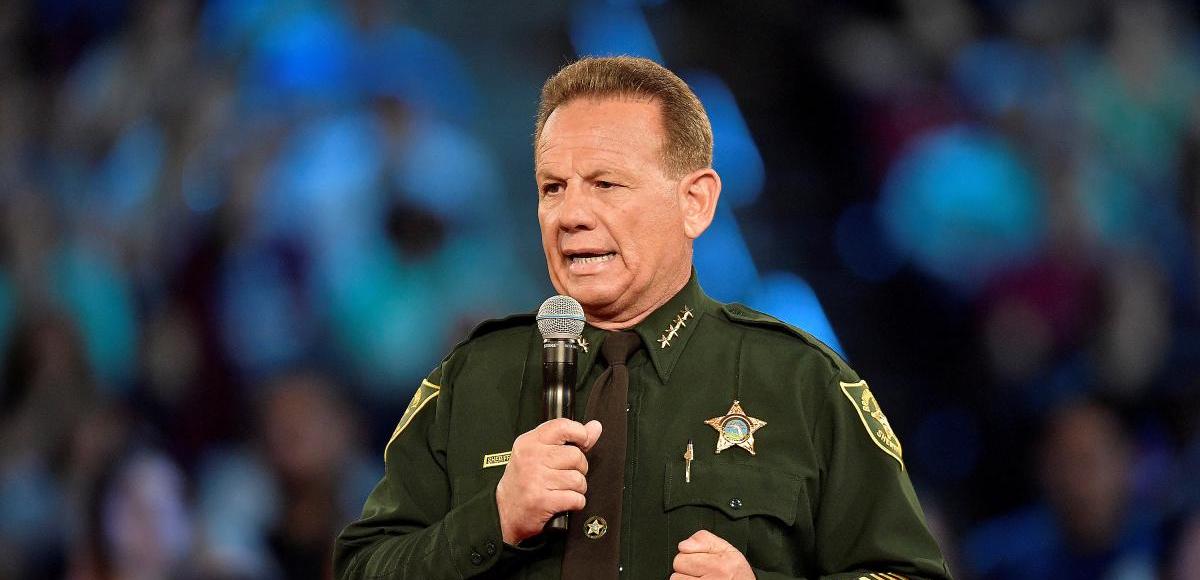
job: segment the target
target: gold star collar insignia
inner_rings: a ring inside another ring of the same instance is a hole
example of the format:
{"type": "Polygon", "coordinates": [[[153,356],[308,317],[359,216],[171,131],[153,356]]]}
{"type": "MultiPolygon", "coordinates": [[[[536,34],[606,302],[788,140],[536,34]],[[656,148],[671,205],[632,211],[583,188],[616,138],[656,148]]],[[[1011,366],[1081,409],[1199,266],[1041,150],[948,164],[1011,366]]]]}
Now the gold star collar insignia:
{"type": "Polygon", "coordinates": [[[660,344],[660,349],[665,349],[671,346],[670,341],[677,337],[681,328],[686,327],[686,321],[694,316],[693,312],[686,304],[677,315],[674,320],[663,332],[658,340],[660,344]]]}
{"type": "Polygon", "coordinates": [[[577,341],[579,346],[583,351],[585,353],[587,353],[589,349],[589,343],[585,338],[581,336],[577,341]]]}
{"type": "Polygon", "coordinates": [[[739,401],[735,400],[726,415],[710,418],[704,422],[712,427],[719,433],[716,448],[716,454],[730,447],[737,446],[747,450],[751,455],[755,455],[754,442],[754,432],[768,424],[764,421],[748,416],[741,406],[739,401]]]}

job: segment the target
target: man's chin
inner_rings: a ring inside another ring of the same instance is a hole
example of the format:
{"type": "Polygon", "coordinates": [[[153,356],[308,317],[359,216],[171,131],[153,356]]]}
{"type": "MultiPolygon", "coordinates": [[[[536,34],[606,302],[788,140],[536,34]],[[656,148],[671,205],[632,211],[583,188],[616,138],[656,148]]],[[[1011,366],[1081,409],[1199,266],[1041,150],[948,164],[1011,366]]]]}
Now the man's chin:
{"type": "Polygon", "coordinates": [[[602,316],[609,313],[616,303],[620,295],[618,290],[606,285],[594,284],[578,284],[567,287],[567,294],[576,299],[590,317],[595,316],[602,316]]]}

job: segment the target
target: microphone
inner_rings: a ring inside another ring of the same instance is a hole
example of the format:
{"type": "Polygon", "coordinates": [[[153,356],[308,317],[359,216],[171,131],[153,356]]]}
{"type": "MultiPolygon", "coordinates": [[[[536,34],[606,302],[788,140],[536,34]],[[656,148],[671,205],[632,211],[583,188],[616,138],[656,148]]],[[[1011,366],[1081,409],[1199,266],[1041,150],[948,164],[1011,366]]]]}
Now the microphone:
{"type": "MultiPolygon", "coordinates": [[[[574,391],[576,380],[576,368],[579,343],[585,324],[584,312],[580,304],[573,298],[563,295],[549,297],[539,308],[536,319],[539,330],[543,337],[542,359],[543,363],[543,420],[562,418],[574,419],[574,391]]],[[[551,518],[546,527],[547,531],[566,531],[568,526],[568,513],[560,513],[551,518]]]]}

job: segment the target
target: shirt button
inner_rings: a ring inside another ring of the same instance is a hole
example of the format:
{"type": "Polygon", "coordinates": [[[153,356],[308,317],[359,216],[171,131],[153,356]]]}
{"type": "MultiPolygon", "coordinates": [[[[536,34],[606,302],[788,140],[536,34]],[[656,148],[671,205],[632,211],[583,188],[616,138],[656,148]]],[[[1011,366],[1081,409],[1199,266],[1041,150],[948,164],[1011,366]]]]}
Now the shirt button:
{"type": "Polygon", "coordinates": [[[483,562],[483,556],[476,551],[472,551],[471,556],[471,562],[475,565],[479,565],[483,562]]]}
{"type": "Polygon", "coordinates": [[[732,498],[729,502],[729,507],[735,510],[738,510],[742,508],[742,501],[738,498],[732,498]]]}
{"type": "Polygon", "coordinates": [[[492,541],[488,541],[486,544],[486,553],[490,556],[495,554],[496,550],[496,544],[492,541]]]}

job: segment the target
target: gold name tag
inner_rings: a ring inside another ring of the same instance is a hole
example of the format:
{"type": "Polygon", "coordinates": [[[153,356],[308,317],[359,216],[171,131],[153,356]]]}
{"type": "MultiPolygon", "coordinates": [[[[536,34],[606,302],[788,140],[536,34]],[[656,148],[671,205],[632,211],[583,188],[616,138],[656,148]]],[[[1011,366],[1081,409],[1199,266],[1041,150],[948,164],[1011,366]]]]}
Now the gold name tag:
{"type": "Polygon", "coordinates": [[[482,468],[496,467],[506,465],[510,460],[512,453],[511,451],[510,451],[500,453],[490,454],[483,456],[482,468]]]}

